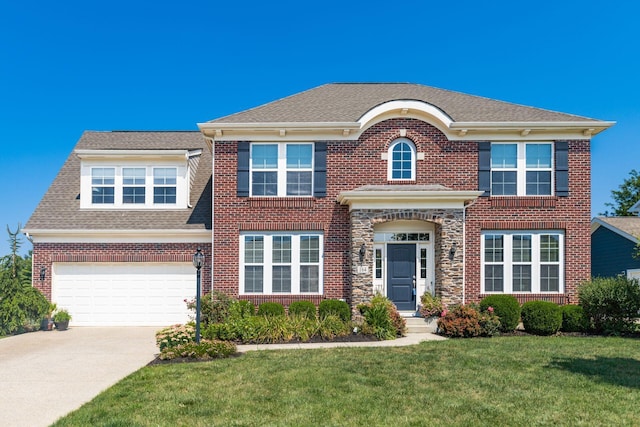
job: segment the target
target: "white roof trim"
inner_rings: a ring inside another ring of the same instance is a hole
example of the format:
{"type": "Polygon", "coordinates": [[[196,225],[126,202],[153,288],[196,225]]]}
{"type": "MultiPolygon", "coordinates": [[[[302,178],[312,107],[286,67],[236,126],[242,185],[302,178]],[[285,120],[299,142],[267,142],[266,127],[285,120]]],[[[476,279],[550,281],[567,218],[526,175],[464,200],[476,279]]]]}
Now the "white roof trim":
{"type": "Polygon", "coordinates": [[[200,153],[187,150],[103,150],[77,149],[73,152],[77,154],[79,158],[87,160],[93,159],[120,158],[138,158],[142,157],[147,158],[163,158],[161,159],[174,158],[185,159],[192,155],[196,155],[200,153]]]}
{"type": "Polygon", "coordinates": [[[412,190],[404,191],[400,190],[396,191],[382,190],[355,190],[340,193],[337,198],[338,202],[343,205],[349,205],[350,210],[357,209],[405,208],[406,209],[463,209],[466,203],[475,200],[484,193],[482,191],[472,191],[412,190]]]}
{"type": "Polygon", "coordinates": [[[640,243],[640,239],[630,234],[625,232],[618,228],[596,217],[592,219],[591,224],[591,235],[601,226],[631,241],[636,244],[640,243]]]}

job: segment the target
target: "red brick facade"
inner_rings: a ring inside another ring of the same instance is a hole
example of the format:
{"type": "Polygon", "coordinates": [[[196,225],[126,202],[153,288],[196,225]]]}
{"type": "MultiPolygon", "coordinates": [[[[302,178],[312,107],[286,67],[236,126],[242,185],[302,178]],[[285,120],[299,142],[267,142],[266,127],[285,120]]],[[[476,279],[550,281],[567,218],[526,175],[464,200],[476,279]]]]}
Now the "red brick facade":
{"type": "MultiPolygon", "coordinates": [[[[321,231],[324,236],[324,298],[338,298],[351,299],[352,262],[349,208],[336,202],[337,194],[366,185],[383,185],[391,183],[387,180],[387,161],[382,158],[394,140],[404,135],[413,141],[418,153],[424,153],[424,160],[417,160],[416,181],[403,182],[407,184],[439,184],[455,190],[478,190],[478,143],[471,141],[451,141],[433,125],[414,119],[390,119],[372,126],[356,141],[327,141],[327,196],[323,198],[260,198],[236,197],[237,142],[215,141],[214,230],[214,289],[237,296],[239,287],[239,234],[243,231],[321,231]]],[[[540,296],[522,295],[522,300],[544,297],[561,303],[576,302],[576,285],[590,276],[590,157],[588,140],[569,141],[569,197],[481,197],[466,210],[464,300],[477,302],[482,296],[480,289],[480,247],[482,230],[559,230],[565,232],[565,294],[540,296]]]]}
{"type": "Polygon", "coordinates": [[[211,245],[199,243],[39,243],[35,242],[33,249],[33,284],[44,293],[47,298],[51,299],[51,288],[52,264],[56,262],[91,263],[154,263],[191,262],[196,249],[201,247],[207,261],[201,270],[203,291],[208,292],[211,288],[211,245]],[[39,273],[44,266],[45,276],[44,280],[40,280],[39,273]]]}

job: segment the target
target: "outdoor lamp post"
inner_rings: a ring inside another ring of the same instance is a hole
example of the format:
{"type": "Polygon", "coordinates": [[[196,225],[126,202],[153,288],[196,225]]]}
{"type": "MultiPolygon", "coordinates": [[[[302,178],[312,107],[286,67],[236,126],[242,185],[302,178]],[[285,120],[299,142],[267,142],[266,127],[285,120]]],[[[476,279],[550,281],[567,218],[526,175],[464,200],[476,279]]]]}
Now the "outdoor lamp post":
{"type": "Polygon", "coordinates": [[[201,285],[201,269],[204,263],[205,255],[201,252],[201,248],[198,248],[196,253],[193,256],[193,264],[197,271],[197,282],[196,305],[196,328],[195,332],[196,334],[195,339],[198,344],[200,343],[200,307],[201,285]]]}

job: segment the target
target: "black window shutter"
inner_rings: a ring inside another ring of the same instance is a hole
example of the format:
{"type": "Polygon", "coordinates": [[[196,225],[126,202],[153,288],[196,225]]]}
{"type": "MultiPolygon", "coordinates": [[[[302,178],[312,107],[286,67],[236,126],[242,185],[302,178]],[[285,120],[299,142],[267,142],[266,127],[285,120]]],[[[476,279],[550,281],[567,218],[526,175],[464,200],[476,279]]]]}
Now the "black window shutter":
{"type": "Polygon", "coordinates": [[[482,141],[478,143],[478,189],[483,192],[482,197],[486,197],[490,195],[491,185],[491,142],[487,141],[482,141]]]}
{"type": "Polygon", "coordinates": [[[250,183],[249,176],[250,150],[250,142],[239,142],[237,148],[237,197],[249,197],[249,187],[250,183]]]}
{"type": "Polygon", "coordinates": [[[315,149],[314,156],[314,197],[326,197],[326,177],[327,173],[326,158],[327,146],[326,142],[316,142],[314,145],[315,149]]]}
{"type": "Polygon", "coordinates": [[[555,144],[555,192],[557,196],[565,197],[569,195],[568,163],[568,141],[556,141],[555,144]]]}

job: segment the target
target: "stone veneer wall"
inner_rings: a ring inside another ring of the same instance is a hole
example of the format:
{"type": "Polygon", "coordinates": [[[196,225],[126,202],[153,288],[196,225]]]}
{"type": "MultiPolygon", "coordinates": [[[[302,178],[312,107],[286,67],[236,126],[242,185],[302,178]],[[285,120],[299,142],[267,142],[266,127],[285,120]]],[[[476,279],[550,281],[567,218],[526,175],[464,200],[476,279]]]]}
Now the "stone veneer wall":
{"type": "Polygon", "coordinates": [[[418,220],[435,223],[434,250],[435,286],[436,295],[441,297],[446,304],[458,304],[463,302],[464,286],[464,274],[463,213],[462,209],[372,209],[370,210],[352,210],[351,215],[351,237],[352,293],[351,305],[353,310],[360,303],[369,301],[373,294],[372,272],[366,269],[359,273],[358,268],[361,264],[359,258],[359,252],[363,242],[366,249],[366,256],[361,265],[368,266],[372,265],[374,225],[382,223],[403,220],[418,220]],[[454,244],[457,248],[453,257],[450,257],[450,249],[454,244]]]}

